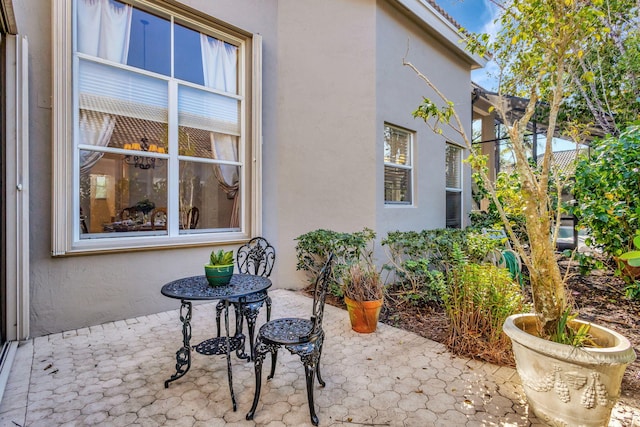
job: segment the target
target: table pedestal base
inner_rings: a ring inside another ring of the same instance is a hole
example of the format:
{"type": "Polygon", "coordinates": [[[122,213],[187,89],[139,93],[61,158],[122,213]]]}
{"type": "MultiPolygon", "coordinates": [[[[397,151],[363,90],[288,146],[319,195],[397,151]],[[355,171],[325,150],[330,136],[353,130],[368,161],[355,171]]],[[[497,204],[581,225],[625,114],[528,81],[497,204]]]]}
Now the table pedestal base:
{"type": "MultiPolygon", "coordinates": [[[[233,337],[229,337],[229,328],[228,307],[229,303],[225,301],[225,319],[226,337],[217,337],[208,339],[193,347],[193,350],[204,355],[226,355],[227,361],[228,380],[234,412],[237,407],[232,382],[231,353],[235,351],[239,352],[244,349],[245,341],[245,337],[242,333],[238,333],[233,337]]],[[[189,301],[181,300],[180,319],[183,324],[183,346],[176,353],[176,373],[172,375],[169,379],[165,381],[165,388],[168,388],[170,382],[174,381],[182,377],[188,372],[191,366],[191,348],[190,344],[191,334],[191,327],[190,323],[192,314],[192,303],[189,301]]]]}

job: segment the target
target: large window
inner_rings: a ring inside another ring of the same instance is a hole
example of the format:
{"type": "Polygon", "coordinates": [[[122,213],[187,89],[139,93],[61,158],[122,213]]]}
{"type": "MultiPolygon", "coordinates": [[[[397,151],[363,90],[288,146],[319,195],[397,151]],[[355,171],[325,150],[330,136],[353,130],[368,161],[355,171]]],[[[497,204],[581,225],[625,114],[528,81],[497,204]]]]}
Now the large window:
{"type": "MultiPolygon", "coordinates": [[[[259,55],[259,44],[244,36],[225,31],[219,25],[174,12],[175,8],[150,7],[148,2],[108,0],[75,0],[70,11],[63,0],[56,0],[59,15],[72,17],[72,32],[66,36],[72,48],[67,52],[58,52],[61,63],[65,60],[74,86],[70,87],[58,79],[57,88],[72,106],[64,119],[73,137],[69,140],[56,139],[57,157],[56,174],[70,173],[72,193],[59,188],[55,193],[57,210],[66,214],[54,227],[54,254],[76,251],[154,246],[230,240],[247,236],[254,221],[255,207],[250,205],[250,195],[256,189],[249,159],[256,143],[249,135],[260,135],[247,119],[251,114],[250,94],[256,91],[257,72],[252,74],[247,54],[259,55]]],[[[57,34],[65,34],[58,26],[57,34]]]]}
{"type": "Polygon", "coordinates": [[[384,195],[386,204],[396,204],[407,205],[412,203],[413,182],[412,165],[412,134],[405,130],[389,125],[385,125],[384,130],[384,195]]]}
{"type": "Polygon", "coordinates": [[[462,151],[461,147],[451,144],[447,144],[445,152],[446,182],[446,227],[451,228],[462,228],[462,151]]]}

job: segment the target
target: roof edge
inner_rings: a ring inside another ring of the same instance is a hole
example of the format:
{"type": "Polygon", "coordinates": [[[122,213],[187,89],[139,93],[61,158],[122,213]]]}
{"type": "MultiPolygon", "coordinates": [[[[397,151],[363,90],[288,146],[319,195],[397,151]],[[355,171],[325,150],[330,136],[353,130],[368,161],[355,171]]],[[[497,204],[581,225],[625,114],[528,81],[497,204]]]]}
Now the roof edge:
{"type": "Polygon", "coordinates": [[[388,0],[389,2],[394,3],[407,12],[407,14],[415,18],[422,27],[446,46],[453,48],[454,52],[471,65],[471,69],[483,68],[488,63],[488,59],[479,55],[470,53],[464,48],[463,39],[460,35],[459,30],[462,27],[433,0],[388,0]]]}

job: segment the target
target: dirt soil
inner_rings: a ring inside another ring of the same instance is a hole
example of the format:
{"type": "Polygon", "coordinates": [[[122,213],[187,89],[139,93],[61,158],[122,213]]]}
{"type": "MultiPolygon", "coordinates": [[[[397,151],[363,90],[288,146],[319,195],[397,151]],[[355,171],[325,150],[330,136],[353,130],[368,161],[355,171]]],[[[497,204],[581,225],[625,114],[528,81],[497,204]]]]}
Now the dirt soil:
{"type": "MultiPolygon", "coordinates": [[[[579,318],[607,327],[620,333],[630,341],[638,357],[627,369],[623,377],[621,402],[636,408],[640,408],[640,301],[626,299],[624,293],[625,284],[621,279],[614,277],[612,272],[595,271],[585,276],[579,275],[575,264],[570,265],[568,261],[561,261],[560,266],[563,271],[570,266],[570,276],[568,283],[571,295],[580,314],[579,318]]],[[[380,317],[381,322],[410,331],[437,342],[445,343],[449,323],[441,306],[432,306],[416,307],[391,297],[385,299],[385,305],[380,317]]],[[[345,308],[341,299],[331,297],[326,300],[330,304],[345,308]]]]}

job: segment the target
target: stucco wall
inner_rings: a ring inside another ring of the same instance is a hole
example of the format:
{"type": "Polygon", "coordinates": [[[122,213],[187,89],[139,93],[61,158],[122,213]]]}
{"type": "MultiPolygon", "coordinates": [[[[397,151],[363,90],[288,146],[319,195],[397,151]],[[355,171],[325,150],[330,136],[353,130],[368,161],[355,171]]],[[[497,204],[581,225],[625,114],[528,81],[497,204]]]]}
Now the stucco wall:
{"type": "MultiPolygon", "coordinates": [[[[354,231],[366,226],[373,228],[375,224],[376,171],[375,130],[375,3],[368,0],[288,0],[279,2],[278,65],[278,102],[277,161],[265,167],[276,168],[276,186],[264,190],[264,199],[270,203],[275,200],[273,221],[277,222],[280,272],[277,278],[279,286],[300,287],[305,284],[303,275],[295,271],[295,237],[320,227],[341,231],[354,231]]],[[[265,231],[274,223],[266,220],[265,231]]]]}
{"type": "MultiPolygon", "coordinates": [[[[412,59],[427,71],[434,71],[457,102],[469,103],[468,70],[463,63],[444,49],[432,49],[422,32],[388,5],[370,0],[183,0],[185,4],[246,31],[263,35],[263,233],[277,248],[277,261],[272,277],[275,287],[299,288],[305,285],[304,274],[295,271],[295,237],[320,227],[341,231],[357,231],[366,226],[377,230],[380,235],[393,228],[415,229],[444,226],[444,139],[432,138],[424,125],[409,116],[420,101],[424,86],[400,63],[408,40],[403,25],[411,27],[412,59]],[[401,211],[383,208],[382,130],[385,121],[417,131],[417,182],[416,207],[401,211]]],[[[38,336],[177,308],[177,302],[159,295],[162,284],[179,277],[200,273],[211,248],[207,247],[51,258],[51,21],[51,2],[39,0],[14,1],[19,33],[29,37],[29,79],[31,219],[30,252],[31,336],[38,336]]]]}
{"type": "MultiPolygon", "coordinates": [[[[412,113],[422,102],[423,96],[437,100],[434,93],[409,67],[402,65],[404,57],[432,80],[439,89],[454,102],[465,126],[471,127],[470,65],[454,54],[386,1],[378,1],[378,10],[376,20],[377,59],[376,102],[377,107],[376,124],[377,183],[376,204],[377,209],[376,230],[380,241],[390,231],[399,230],[403,231],[428,229],[445,227],[445,148],[446,140],[462,144],[461,138],[443,127],[444,135],[435,134],[421,119],[414,119],[412,113]],[[414,131],[414,204],[409,207],[384,205],[383,134],[385,122],[414,131]]],[[[470,207],[469,169],[465,165],[463,181],[464,188],[463,205],[467,212],[470,207]]]]}

